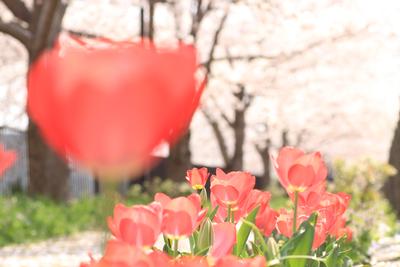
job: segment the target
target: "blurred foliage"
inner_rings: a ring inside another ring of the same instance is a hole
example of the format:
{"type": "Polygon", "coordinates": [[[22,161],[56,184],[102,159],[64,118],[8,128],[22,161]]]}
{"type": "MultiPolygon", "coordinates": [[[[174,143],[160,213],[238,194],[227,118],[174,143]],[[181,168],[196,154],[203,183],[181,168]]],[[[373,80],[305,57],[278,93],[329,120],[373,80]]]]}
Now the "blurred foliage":
{"type": "MultiPolygon", "coordinates": [[[[68,203],[59,203],[43,197],[30,197],[21,193],[18,193],[11,196],[0,197],[0,246],[16,243],[21,243],[42,240],[53,237],[65,236],[73,233],[85,230],[102,229],[105,224],[105,219],[108,215],[105,208],[108,204],[109,200],[101,196],[80,199],[72,201],[68,203]]],[[[132,203],[143,203],[147,199],[140,198],[136,198],[126,201],[132,203]]]]}
{"type": "Polygon", "coordinates": [[[354,164],[349,164],[342,160],[337,160],[334,164],[333,170],[334,172],[334,182],[329,184],[330,190],[337,192],[344,192],[350,194],[352,198],[350,204],[348,211],[347,211],[350,219],[349,223],[352,230],[353,230],[352,257],[355,262],[362,262],[368,260],[368,250],[371,246],[371,242],[383,237],[393,235],[397,229],[396,216],[391,208],[389,203],[381,191],[385,180],[396,172],[394,168],[387,164],[378,163],[370,159],[365,159],[354,164]]]}
{"type": "Polygon", "coordinates": [[[173,198],[180,196],[188,195],[193,192],[191,188],[188,183],[184,182],[180,182],[174,181],[170,179],[162,179],[159,177],[155,177],[154,179],[148,180],[143,183],[143,186],[139,184],[134,184],[128,192],[127,197],[128,199],[133,200],[137,198],[147,200],[148,203],[153,200],[155,194],[159,192],[164,193],[173,198]]]}

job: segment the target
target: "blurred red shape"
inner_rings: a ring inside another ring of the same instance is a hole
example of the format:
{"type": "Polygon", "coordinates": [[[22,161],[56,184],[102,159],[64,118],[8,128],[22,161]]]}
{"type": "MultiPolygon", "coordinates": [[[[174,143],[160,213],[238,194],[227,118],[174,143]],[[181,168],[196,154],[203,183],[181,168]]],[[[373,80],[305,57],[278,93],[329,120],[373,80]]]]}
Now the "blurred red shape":
{"type": "Polygon", "coordinates": [[[195,48],[189,45],[179,44],[174,48],[159,49],[147,39],[136,42],[117,42],[101,39],[85,40],[69,35],[61,35],[54,48],[43,53],[30,68],[28,78],[28,113],[39,127],[48,143],[62,156],[69,157],[105,177],[117,177],[136,173],[151,162],[151,153],[163,140],[173,144],[187,126],[199,102],[204,83],[199,88],[195,76],[197,66],[195,48]]]}
{"type": "Polygon", "coordinates": [[[5,150],[3,145],[1,143],[0,145],[0,175],[2,175],[5,171],[7,169],[13,165],[17,157],[16,152],[12,150],[5,150]]]}

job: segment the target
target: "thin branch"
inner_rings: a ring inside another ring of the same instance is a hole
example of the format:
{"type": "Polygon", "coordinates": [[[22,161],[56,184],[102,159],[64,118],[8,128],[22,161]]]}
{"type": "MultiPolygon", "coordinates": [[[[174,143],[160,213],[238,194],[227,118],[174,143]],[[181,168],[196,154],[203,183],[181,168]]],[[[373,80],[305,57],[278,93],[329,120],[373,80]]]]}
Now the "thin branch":
{"type": "Polygon", "coordinates": [[[217,29],[214,34],[212,44],[211,43],[211,48],[209,52],[209,56],[207,62],[203,65],[206,71],[207,75],[210,73],[211,69],[211,64],[213,63],[214,59],[214,55],[215,49],[217,45],[219,37],[221,33],[225,23],[228,16],[228,12],[225,12],[225,13],[220,21],[220,22],[217,29]]]}
{"type": "MultiPolygon", "coordinates": [[[[318,40],[311,43],[300,49],[289,52],[283,52],[278,54],[272,55],[263,54],[243,55],[239,55],[233,56],[228,54],[227,56],[218,58],[213,58],[213,61],[227,61],[231,63],[233,61],[242,60],[249,61],[258,60],[258,59],[271,61],[271,65],[272,64],[284,63],[290,60],[292,60],[301,55],[318,47],[331,43],[346,40],[347,38],[356,36],[368,30],[369,24],[356,32],[346,31],[336,36],[330,38],[318,40]]],[[[207,61],[199,64],[206,67],[209,61],[208,59],[207,61]]]]}
{"type": "Polygon", "coordinates": [[[32,14],[27,7],[23,1],[19,0],[1,0],[4,4],[11,12],[15,17],[19,19],[28,23],[30,23],[30,22],[32,18],[32,14]]]}
{"type": "Polygon", "coordinates": [[[208,112],[204,107],[201,107],[201,110],[207,120],[211,126],[214,133],[216,137],[218,146],[219,146],[222,157],[226,167],[230,163],[230,158],[228,154],[227,143],[226,145],[225,139],[218,123],[208,112]]]}
{"type": "Polygon", "coordinates": [[[90,38],[106,38],[100,35],[95,34],[87,32],[71,30],[68,30],[67,28],[66,32],[67,32],[74,35],[81,37],[90,38]]]}
{"type": "Polygon", "coordinates": [[[31,33],[26,29],[17,23],[15,22],[4,22],[4,21],[0,19],[0,32],[2,32],[11,36],[16,39],[20,42],[27,48],[28,48],[30,40],[31,40],[31,33]]]}

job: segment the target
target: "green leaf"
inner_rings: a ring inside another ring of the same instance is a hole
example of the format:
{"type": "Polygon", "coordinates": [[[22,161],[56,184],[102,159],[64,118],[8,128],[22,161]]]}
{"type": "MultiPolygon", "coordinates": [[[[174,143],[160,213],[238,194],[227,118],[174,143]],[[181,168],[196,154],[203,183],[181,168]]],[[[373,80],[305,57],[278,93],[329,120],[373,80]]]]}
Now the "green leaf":
{"type": "Polygon", "coordinates": [[[165,235],[163,236],[164,240],[164,244],[163,251],[170,255],[172,255],[173,251],[171,247],[170,241],[165,235]]]}
{"type": "Polygon", "coordinates": [[[331,250],[325,258],[324,261],[325,266],[328,267],[334,267],[338,266],[339,256],[339,247],[337,246],[331,250]]]}
{"type": "Polygon", "coordinates": [[[213,220],[219,208],[218,204],[209,214],[208,217],[211,221],[213,220]]]}
{"type": "MultiPolygon", "coordinates": [[[[298,231],[293,235],[281,249],[281,255],[285,256],[306,255],[304,256],[310,255],[314,238],[315,226],[317,218],[317,214],[313,213],[309,218],[309,219],[301,224],[298,231]]],[[[292,267],[305,267],[307,263],[308,259],[301,259],[291,258],[284,261],[285,266],[292,267]]]]}
{"type": "MultiPolygon", "coordinates": [[[[239,256],[241,255],[243,250],[245,246],[250,233],[252,229],[248,224],[243,223],[239,229],[239,230],[237,234],[237,243],[234,248],[234,255],[239,256]]],[[[244,219],[249,222],[254,223],[257,214],[259,210],[259,206],[249,213],[249,215],[244,219]]]]}

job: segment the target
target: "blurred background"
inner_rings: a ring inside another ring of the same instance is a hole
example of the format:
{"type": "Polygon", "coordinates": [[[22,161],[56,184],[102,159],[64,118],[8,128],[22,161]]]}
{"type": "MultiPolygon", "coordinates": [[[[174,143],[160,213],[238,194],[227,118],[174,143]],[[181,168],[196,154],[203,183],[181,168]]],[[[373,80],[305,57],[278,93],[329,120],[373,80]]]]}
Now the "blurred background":
{"type": "MultiPolygon", "coordinates": [[[[194,166],[220,167],[226,170],[247,170],[257,176],[257,186],[279,192],[268,154],[275,154],[280,147],[290,145],[309,151],[317,150],[322,152],[329,167],[333,188],[353,194],[354,210],[363,210],[368,218],[360,216],[359,221],[367,224],[378,219],[385,222],[376,224],[376,229],[392,233],[397,232],[395,214],[400,214],[400,178],[394,168],[400,168],[400,17],[400,2],[395,0],[306,0],[302,1],[288,0],[74,0],[67,1],[54,0],[0,0],[0,129],[1,141],[7,148],[17,150],[18,162],[0,179],[0,246],[69,234],[93,228],[103,214],[98,211],[99,187],[90,172],[76,168],[72,163],[68,165],[56,158],[53,152],[46,147],[25,112],[26,93],[26,73],[29,65],[42,51],[50,46],[59,32],[69,32],[86,37],[105,37],[117,40],[131,40],[140,36],[148,36],[161,45],[181,41],[195,44],[198,49],[199,68],[205,72],[209,81],[201,102],[188,131],[174,148],[164,147],[155,153],[160,159],[160,163],[141,177],[133,177],[120,184],[121,192],[130,203],[150,201],[152,193],[162,190],[174,195],[188,190],[183,183],[186,170],[194,166]]],[[[381,234],[369,233],[365,254],[372,240],[381,234]]],[[[0,256],[14,255],[14,250],[0,250],[0,256]]],[[[283,205],[277,197],[277,207],[283,205]]]]}

